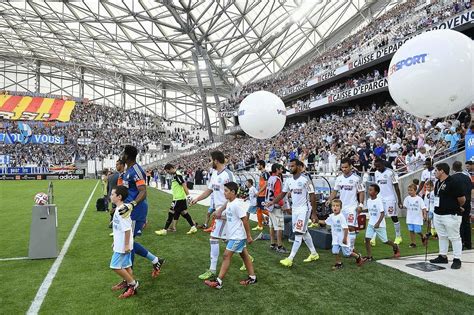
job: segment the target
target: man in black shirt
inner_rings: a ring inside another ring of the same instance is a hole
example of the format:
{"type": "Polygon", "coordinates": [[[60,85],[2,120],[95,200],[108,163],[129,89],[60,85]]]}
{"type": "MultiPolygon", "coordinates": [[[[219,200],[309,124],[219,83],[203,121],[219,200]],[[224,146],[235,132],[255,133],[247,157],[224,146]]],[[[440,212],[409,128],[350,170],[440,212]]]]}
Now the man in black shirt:
{"type": "Polygon", "coordinates": [[[455,161],[452,166],[453,170],[455,173],[451,176],[459,185],[463,187],[464,193],[466,200],[465,204],[461,206],[464,210],[462,213],[462,220],[460,229],[460,233],[462,241],[462,244],[465,249],[471,249],[472,246],[471,241],[471,225],[470,221],[471,203],[471,197],[472,183],[469,175],[463,172],[462,167],[462,163],[459,161],[455,161]]]}
{"type": "Polygon", "coordinates": [[[462,206],[466,203],[465,193],[462,186],[457,183],[449,174],[450,169],[448,164],[444,163],[439,163],[436,167],[435,176],[438,180],[435,185],[434,218],[434,224],[438,234],[439,240],[439,254],[437,258],[430,260],[431,263],[448,263],[447,254],[450,240],[452,245],[454,258],[451,266],[452,270],[461,268],[462,243],[461,244],[460,230],[462,206]]]}

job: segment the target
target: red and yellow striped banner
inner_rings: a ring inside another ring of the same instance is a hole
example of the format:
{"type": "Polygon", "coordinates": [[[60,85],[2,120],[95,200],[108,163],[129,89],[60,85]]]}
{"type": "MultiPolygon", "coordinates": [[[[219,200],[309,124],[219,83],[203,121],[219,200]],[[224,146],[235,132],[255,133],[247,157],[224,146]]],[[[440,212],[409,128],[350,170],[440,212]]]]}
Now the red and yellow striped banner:
{"type": "Polygon", "coordinates": [[[67,101],[58,99],[24,96],[4,95],[0,95],[0,117],[13,120],[20,120],[55,121],[67,122],[70,120],[70,116],[75,106],[75,101],[67,101]]]}

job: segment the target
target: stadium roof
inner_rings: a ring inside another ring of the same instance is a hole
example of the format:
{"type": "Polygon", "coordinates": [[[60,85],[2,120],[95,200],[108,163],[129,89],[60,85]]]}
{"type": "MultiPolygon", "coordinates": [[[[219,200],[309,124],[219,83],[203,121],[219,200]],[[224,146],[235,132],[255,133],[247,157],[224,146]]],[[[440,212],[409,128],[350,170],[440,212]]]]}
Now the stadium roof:
{"type": "Polygon", "coordinates": [[[215,0],[211,1],[181,0],[152,1],[148,0],[125,0],[115,1],[0,1],[0,59],[32,60],[64,66],[81,67],[99,74],[122,75],[141,82],[152,82],[151,87],[185,92],[190,95],[198,95],[201,88],[211,90],[211,94],[226,96],[235,86],[264,77],[283,69],[306,54],[319,52],[326,41],[342,35],[339,31],[346,26],[348,33],[397,2],[395,1],[331,1],[275,0],[271,1],[253,0],[215,0]],[[203,83],[199,84],[198,71],[203,83]]]}

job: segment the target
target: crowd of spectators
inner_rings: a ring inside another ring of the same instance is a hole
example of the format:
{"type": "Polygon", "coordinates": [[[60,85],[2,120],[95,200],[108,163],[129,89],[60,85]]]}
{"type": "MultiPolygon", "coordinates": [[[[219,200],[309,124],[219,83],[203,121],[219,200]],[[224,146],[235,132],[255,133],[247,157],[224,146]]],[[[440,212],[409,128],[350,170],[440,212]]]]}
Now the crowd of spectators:
{"type": "MultiPolygon", "coordinates": [[[[166,143],[170,149],[183,147],[192,145],[197,146],[207,145],[207,140],[201,134],[197,128],[187,130],[176,128],[171,130],[154,116],[133,111],[124,111],[120,108],[93,104],[84,104],[78,103],[71,114],[71,119],[69,123],[49,122],[28,122],[33,134],[50,135],[64,137],[64,144],[39,144],[25,143],[1,144],[2,154],[10,157],[10,166],[16,166],[35,165],[39,166],[64,165],[96,158],[100,159],[109,158],[120,153],[124,144],[133,144],[138,148],[140,153],[148,152],[152,146],[160,151],[166,143]]],[[[18,121],[0,120],[0,133],[19,133],[18,121]]]]}
{"type": "Polygon", "coordinates": [[[353,33],[341,41],[334,47],[329,47],[322,54],[310,59],[307,63],[294,70],[278,73],[257,81],[246,84],[237,91],[227,100],[223,104],[221,111],[229,111],[235,109],[245,96],[255,91],[264,90],[272,92],[283,97],[292,86],[303,83],[326,71],[337,68],[349,62],[356,60],[362,56],[387,45],[393,44],[421,30],[436,24],[449,17],[471,8],[471,2],[466,0],[460,1],[434,1],[422,8],[421,4],[427,1],[411,0],[396,6],[372,21],[360,29],[356,29],[353,33]]]}
{"type": "MultiPolygon", "coordinates": [[[[337,173],[340,159],[347,157],[352,159],[356,168],[362,172],[371,170],[373,161],[378,157],[387,161],[387,166],[395,169],[401,174],[420,168],[428,157],[437,160],[464,147],[464,137],[470,121],[470,111],[466,110],[446,118],[429,121],[419,119],[407,113],[400,108],[387,102],[381,106],[374,104],[366,106],[342,109],[313,119],[308,122],[293,123],[284,128],[277,136],[267,140],[258,140],[243,135],[222,144],[218,149],[224,152],[228,160],[228,167],[233,170],[253,169],[257,161],[261,159],[270,162],[278,162],[286,165],[291,158],[298,158],[303,160],[310,170],[327,173],[337,173]]],[[[199,170],[209,170],[209,150],[203,150],[195,154],[182,157],[174,162],[189,174],[194,174],[199,170]]]]}

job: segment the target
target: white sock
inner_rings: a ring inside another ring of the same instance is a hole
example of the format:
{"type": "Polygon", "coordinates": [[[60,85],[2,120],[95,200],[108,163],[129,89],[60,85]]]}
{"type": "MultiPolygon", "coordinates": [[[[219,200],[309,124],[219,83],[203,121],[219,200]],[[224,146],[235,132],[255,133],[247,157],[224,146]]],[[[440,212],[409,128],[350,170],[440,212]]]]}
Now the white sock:
{"type": "Polygon", "coordinates": [[[303,235],[297,234],[299,235],[295,235],[294,241],[292,247],[291,252],[288,258],[290,258],[292,261],[298,251],[301,245],[303,237],[303,235]]]}
{"type": "Polygon", "coordinates": [[[351,250],[354,250],[355,245],[356,237],[357,236],[355,232],[349,232],[349,245],[351,250]]]}
{"type": "Polygon", "coordinates": [[[395,224],[394,222],[394,225],[396,237],[401,237],[401,231],[400,222],[396,222],[395,224]]]}
{"type": "Polygon", "coordinates": [[[221,284],[222,286],[222,280],[220,278],[216,278],[216,279],[220,286],[221,284]]]}
{"type": "Polygon", "coordinates": [[[219,240],[213,239],[211,239],[210,242],[210,268],[208,269],[214,273],[216,272],[217,268],[218,259],[219,255],[219,240]]]}
{"type": "Polygon", "coordinates": [[[308,231],[303,235],[303,239],[304,241],[311,253],[313,255],[317,254],[317,252],[314,246],[312,238],[309,232],[308,231]]]}
{"type": "Polygon", "coordinates": [[[133,286],[137,285],[136,284],[136,282],[134,279],[132,282],[128,283],[128,285],[133,286]]]}
{"type": "Polygon", "coordinates": [[[153,259],[152,264],[154,264],[158,263],[159,259],[158,257],[155,257],[155,259],[153,259]]]}

